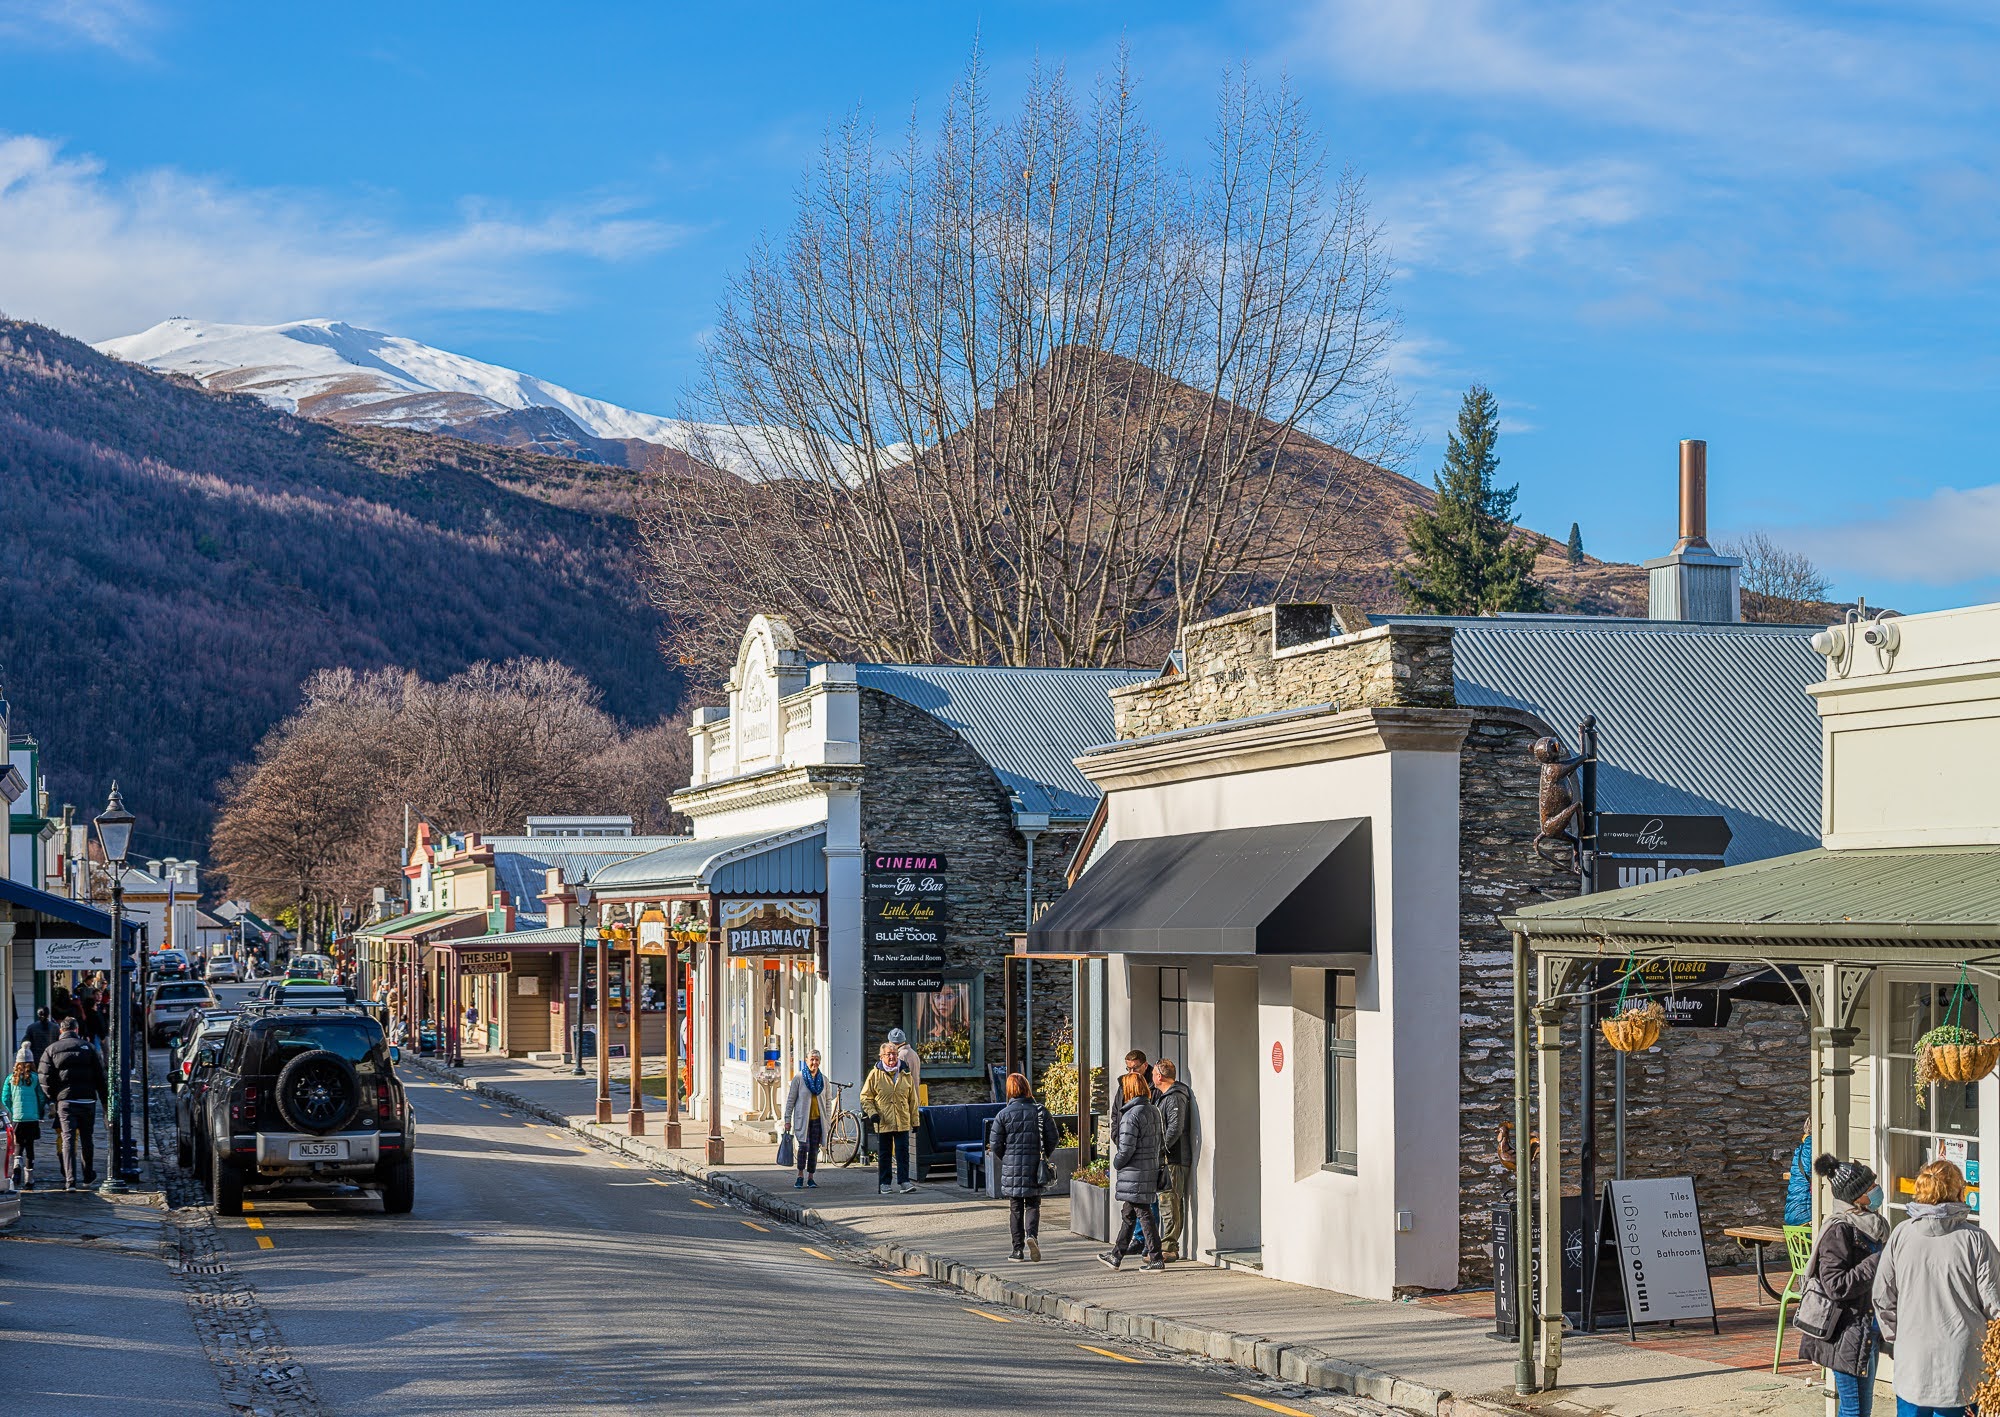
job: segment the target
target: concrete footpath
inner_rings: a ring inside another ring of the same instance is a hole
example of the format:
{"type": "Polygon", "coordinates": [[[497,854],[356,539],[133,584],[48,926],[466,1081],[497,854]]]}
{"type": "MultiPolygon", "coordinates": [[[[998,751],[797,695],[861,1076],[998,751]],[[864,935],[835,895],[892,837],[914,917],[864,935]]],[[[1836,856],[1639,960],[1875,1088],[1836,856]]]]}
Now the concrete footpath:
{"type": "Polygon", "coordinates": [[[614,1124],[595,1124],[595,1081],[546,1064],[474,1059],[458,1070],[423,1059],[421,1070],[568,1128],[639,1160],[689,1177],[746,1205],[863,1247],[885,1262],[958,1286],[987,1302],[1050,1315],[1114,1336],[1132,1337],[1243,1366],[1286,1381],[1363,1396],[1427,1417],[1476,1417],[1521,1411],[1642,1417],[1818,1417],[1825,1409],[1818,1384],[1725,1366],[1611,1339],[1565,1335],[1561,1390],[1525,1398],[1512,1394],[1514,1347],[1491,1338],[1491,1325],[1416,1303],[1368,1300],[1195,1263],[1177,1263],[1161,1273],[1111,1272],[1094,1259],[1103,1245],[1069,1233],[1067,1196],[1043,1201],[1041,1265],[1010,1263],[1006,1204],[960,1188],[942,1173],[912,1194],[879,1195],[873,1166],[821,1167],[816,1190],[795,1190],[793,1171],[775,1166],[773,1144],[734,1133],[725,1165],[711,1167],[704,1158],[704,1125],[685,1121],[680,1149],[661,1143],[662,1103],[647,1097],[648,1137],[631,1136],[626,1125],[629,1091],[613,1086],[614,1124]]]}

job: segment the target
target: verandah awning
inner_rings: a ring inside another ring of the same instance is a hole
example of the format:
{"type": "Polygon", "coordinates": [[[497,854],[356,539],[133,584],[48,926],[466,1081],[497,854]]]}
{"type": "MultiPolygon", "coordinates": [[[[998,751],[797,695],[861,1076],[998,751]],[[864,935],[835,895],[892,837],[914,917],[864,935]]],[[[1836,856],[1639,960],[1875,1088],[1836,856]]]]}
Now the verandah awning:
{"type": "Polygon", "coordinates": [[[1027,938],[1027,954],[1289,955],[1372,952],[1372,868],[1369,821],[1358,818],[1117,841],[1032,927],[1027,938]]]}
{"type": "MultiPolygon", "coordinates": [[[[49,893],[0,875],[0,921],[16,925],[16,940],[68,938],[108,938],[112,932],[112,917],[109,911],[88,903],[49,893]]],[[[141,923],[128,916],[123,921],[128,940],[138,932],[141,923]]]]}

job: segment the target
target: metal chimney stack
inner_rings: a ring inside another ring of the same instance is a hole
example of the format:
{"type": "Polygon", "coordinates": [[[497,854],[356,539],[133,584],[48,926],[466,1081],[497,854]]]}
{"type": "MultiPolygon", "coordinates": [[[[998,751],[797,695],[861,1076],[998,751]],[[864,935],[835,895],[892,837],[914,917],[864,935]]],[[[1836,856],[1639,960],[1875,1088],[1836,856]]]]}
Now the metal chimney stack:
{"type": "Polygon", "coordinates": [[[1706,442],[1687,438],[1679,443],[1679,537],[1671,555],[1644,563],[1649,575],[1649,619],[1718,623],[1741,621],[1738,559],[1717,555],[1707,539],[1706,510],[1706,442]]]}

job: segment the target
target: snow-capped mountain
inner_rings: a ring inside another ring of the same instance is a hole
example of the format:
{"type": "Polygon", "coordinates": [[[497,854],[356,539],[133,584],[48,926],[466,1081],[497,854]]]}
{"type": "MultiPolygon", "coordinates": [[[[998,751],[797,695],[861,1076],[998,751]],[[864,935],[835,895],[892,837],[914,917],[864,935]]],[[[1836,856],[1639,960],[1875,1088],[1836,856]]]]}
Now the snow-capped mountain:
{"type": "Polygon", "coordinates": [[[407,338],[321,318],[266,326],[223,324],[176,316],[140,333],[103,341],[94,347],[108,355],[158,370],[188,375],[213,390],[250,393],[271,405],[330,422],[418,429],[600,462],[640,467],[661,447],[686,453],[705,446],[713,460],[746,476],[758,475],[757,460],[718,429],[637,411],[581,395],[527,374],[438,349],[407,338]]]}

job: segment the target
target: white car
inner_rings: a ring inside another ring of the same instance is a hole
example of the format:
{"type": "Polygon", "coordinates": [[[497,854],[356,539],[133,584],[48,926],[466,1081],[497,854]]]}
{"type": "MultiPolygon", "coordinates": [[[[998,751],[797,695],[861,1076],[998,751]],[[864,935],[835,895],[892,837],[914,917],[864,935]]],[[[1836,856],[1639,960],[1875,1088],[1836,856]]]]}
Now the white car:
{"type": "Polygon", "coordinates": [[[147,1001],[145,1009],[145,1023],[149,1041],[156,1045],[178,1030],[190,1013],[216,1008],[217,1001],[205,983],[194,981],[166,981],[155,987],[147,1001]]]}
{"type": "Polygon", "coordinates": [[[241,966],[233,955],[219,954],[208,957],[205,965],[203,977],[208,983],[225,982],[234,983],[241,982],[242,976],[241,966]]]}

